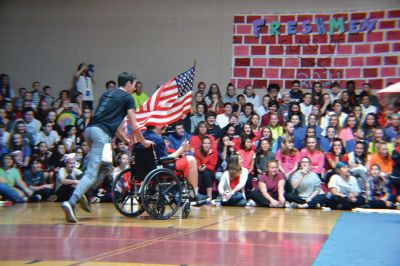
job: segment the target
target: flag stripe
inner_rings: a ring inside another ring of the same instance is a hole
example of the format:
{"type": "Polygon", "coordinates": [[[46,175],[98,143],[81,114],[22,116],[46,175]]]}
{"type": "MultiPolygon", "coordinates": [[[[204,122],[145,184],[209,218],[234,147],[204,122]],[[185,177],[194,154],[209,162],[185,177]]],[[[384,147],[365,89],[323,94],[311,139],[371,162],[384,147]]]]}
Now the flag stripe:
{"type": "MultiPolygon", "coordinates": [[[[157,110],[152,111],[151,114],[152,115],[158,114],[167,115],[166,112],[166,111],[173,112],[176,110],[174,109],[179,109],[182,104],[183,103],[187,103],[188,101],[191,105],[192,100],[192,96],[193,95],[189,94],[188,95],[178,101],[175,102],[172,106],[168,106],[167,108],[162,107],[158,107],[157,110]]],[[[136,115],[136,119],[139,120],[140,120],[147,117],[150,114],[146,113],[137,113],[136,115]]]]}
{"type": "MultiPolygon", "coordinates": [[[[136,114],[137,125],[141,128],[147,125],[162,126],[173,123],[181,119],[182,115],[187,113],[191,110],[193,84],[194,80],[194,74],[195,68],[193,67],[188,70],[169,80],[162,86],[141,106],[139,108],[136,114]]],[[[126,133],[129,132],[129,122],[126,117],[121,125],[121,129],[126,133]]]]}
{"type": "MultiPolygon", "coordinates": [[[[145,119],[141,124],[145,124],[144,123],[147,125],[153,124],[162,125],[166,125],[165,119],[163,115],[159,116],[160,115],[152,115],[150,118],[150,116],[145,119]]],[[[176,118],[179,120],[186,111],[190,110],[190,109],[191,106],[189,102],[182,110],[178,110],[176,113],[168,115],[170,119],[174,119],[176,118]]],[[[170,120],[167,124],[175,122],[176,120],[172,122],[170,120]]]]}
{"type": "MultiPolygon", "coordinates": [[[[176,113],[176,112],[180,111],[180,110],[182,106],[191,105],[191,96],[189,99],[188,97],[184,103],[167,110],[169,115],[176,113]]],[[[166,115],[166,110],[156,110],[158,111],[153,111],[151,115],[152,116],[161,117],[166,115]]],[[[141,122],[150,116],[149,116],[145,114],[137,114],[136,118],[138,122],[141,122]]]]}

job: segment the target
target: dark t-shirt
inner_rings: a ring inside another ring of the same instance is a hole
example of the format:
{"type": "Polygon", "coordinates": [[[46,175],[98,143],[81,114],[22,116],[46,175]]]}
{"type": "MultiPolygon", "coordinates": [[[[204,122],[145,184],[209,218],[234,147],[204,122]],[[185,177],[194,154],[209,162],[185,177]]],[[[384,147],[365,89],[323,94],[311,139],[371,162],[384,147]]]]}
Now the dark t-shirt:
{"type": "Polygon", "coordinates": [[[105,92],[100,99],[99,104],[95,112],[93,120],[88,127],[96,126],[104,130],[110,137],[114,136],[117,129],[126,115],[129,109],[135,109],[135,104],[133,99],[131,95],[124,91],[120,89],[116,89],[105,92]]]}
{"type": "Polygon", "coordinates": [[[30,186],[39,186],[45,184],[45,178],[44,173],[40,171],[40,172],[33,173],[33,172],[29,170],[25,170],[23,173],[23,179],[29,187],[30,186]]]}

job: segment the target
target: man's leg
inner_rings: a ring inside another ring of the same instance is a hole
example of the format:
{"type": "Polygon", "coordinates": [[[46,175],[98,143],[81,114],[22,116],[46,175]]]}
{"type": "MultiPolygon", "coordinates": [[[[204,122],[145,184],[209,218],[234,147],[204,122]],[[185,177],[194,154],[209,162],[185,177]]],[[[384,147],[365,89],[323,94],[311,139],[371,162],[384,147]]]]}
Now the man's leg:
{"type": "Polygon", "coordinates": [[[89,143],[92,143],[88,156],[88,162],[85,173],[81,180],[79,182],[74,192],[68,202],[64,202],[62,206],[67,216],[67,220],[71,222],[76,222],[77,220],[74,213],[74,206],[79,199],[91,188],[96,181],[101,164],[101,158],[104,145],[110,141],[109,136],[103,131],[99,128],[95,127],[90,127],[85,130],[85,136],[89,141],[89,143]]]}
{"type": "Polygon", "coordinates": [[[69,200],[69,202],[73,205],[93,186],[96,181],[98,177],[99,170],[102,162],[101,160],[103,149],[105,144],[110,142],[109,136],[103,131],[100,128],[94,127],[89,128],[89,138],[91,139],[92,143],[88,156],[88,163],[84,175],[77,185],[73,194],[69,200]]]}

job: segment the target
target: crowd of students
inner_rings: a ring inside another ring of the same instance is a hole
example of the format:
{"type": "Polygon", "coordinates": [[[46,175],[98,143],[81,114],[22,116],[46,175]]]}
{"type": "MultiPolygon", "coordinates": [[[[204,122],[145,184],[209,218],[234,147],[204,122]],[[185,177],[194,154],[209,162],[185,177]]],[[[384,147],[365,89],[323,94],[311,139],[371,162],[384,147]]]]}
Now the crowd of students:
{"type": "MultiPolygon", "coordinates": [[[[359,94],[354,82],[348,81],[345,88],[341,88],[338,83],[332,83],[330,88],[324,89],[319,82],[315,82],[311,91],[303,90],[296,79],[290,88],[282,89],[276,83],[263,90],[261,99],[248,84],[242,94],[237,94],[237,89],[230,83],[223,94],[217,84],[211,84],[207,90],[205,82],[199,82],[193,93],[192,111],[179,121],[169,126],[164,138],[169,153],[190,142],[186,153],[194,156],[197,162],[199,189],[213,203],[231,206],[254,206],[308,208],[320,208],[324,206],[339,209],[350,209],[356,207],[395,208],[399,204],[400,150],[399,123],[400,115],[397,110],[389,110],[379,104],[368,83],[363,84],[359,94]]],[[[63,89],[56,98],[50,86],[43,86],[38,82],[33,82],[31,89],[20,88],[15,97],[7,74],[1,75],[0,92],[0,135],[1,139],[0,198],[14,202],[39,201],[63,201],[69,198],[84,169],[88,151],[83,132],[90,122],[93,114],[93,85],[95,81],[93,67],[82,63],[76,72],[74,93],[63,89]]],[[[131,164],[131,147],[116,138],[113,149],[113,173],[102,184],[87,194],[91,202],[110,201],[110,190],[112,179],[131,164]]],[[[143,91],[143,84],[138,82],[133,96],[138,107],[149,97],[143,91]]],[[[106,85],[106,89],[116,89],[116,83],[110,80],[106,85]]]]}
{"type": "Polygon", "coordinates": [[[291,88],[281,89],[278,84],[271,84],[262,91],[265,95],[260,98],[250,84],[246,86],[242,94],[237,94],[233,84],[228,84],[224,95],[217,84],[211,84],[208,90],[203,82],[199,82],[192,106],[192,112],[170,128],[170,132],[165,139],[168,147],[173,150],[178,148],[185,140],[189,140],[191,150],[198,162],[200,192],[207,194],[212,203],[220,201],[222,205],[310,208],[320,208],[324,206],[336,209],[351,209],[355,207],[392,208],[399,206],[400,137],[398,136],[400,113],[380,105],[369,84],[365,82],[359,90],[353,81],[347,81],[345,89],[335,82],[323,90],[321,83],[314,81],[312,91],[302,90],[300,81],[294,80],[291,84],[291,88]]]}

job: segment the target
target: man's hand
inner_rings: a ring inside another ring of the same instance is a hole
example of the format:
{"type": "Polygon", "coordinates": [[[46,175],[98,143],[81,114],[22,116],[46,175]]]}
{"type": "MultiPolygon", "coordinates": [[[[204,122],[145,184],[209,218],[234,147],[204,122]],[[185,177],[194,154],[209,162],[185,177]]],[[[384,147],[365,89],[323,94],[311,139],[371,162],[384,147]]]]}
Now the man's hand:
{"type": "Polygon", "coordinates": [[[188,141],[187,140],[185,141],[181,144],[181,146],[184,150],[185,151],[191,150],[190,149],[190,145],[188,141]]]}
{"type": "Polygon", "coordinates": [[[152,141],[146,140],[141,144],[146,148],[148,148],[152,145],[154,145],[154,143],[152,141]]]}

